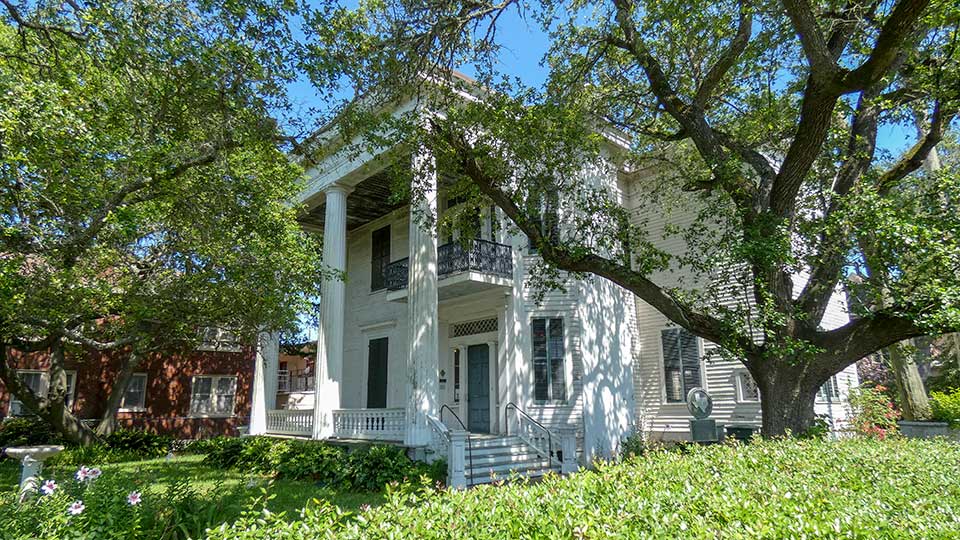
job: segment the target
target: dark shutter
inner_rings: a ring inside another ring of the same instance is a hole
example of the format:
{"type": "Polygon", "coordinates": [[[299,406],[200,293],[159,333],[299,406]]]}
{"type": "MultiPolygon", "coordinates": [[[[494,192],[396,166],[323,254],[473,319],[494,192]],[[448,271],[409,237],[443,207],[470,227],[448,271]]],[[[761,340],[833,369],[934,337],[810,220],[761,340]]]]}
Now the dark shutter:
{"type": "Polygon", "coordinates": [[[373,232],[372,237],[371,276],[371,290],[377,290],[385,288],[386,284],[385,280],[386,268],[390,261],[390,227],[386,226],[373,232]]]}
{"type": "Polygon", "coordinates": [[[699,349],[696,336],[685,330],[680,330],[680,342],[682,357],[684,388],[683,399],[686,400],[686,395],[691,389],[702,386],[699,349]]]}
{"type": "Polygon", "coordinates": [[[549,321],[549,333],[548,352],[550,360],[550,364],[551,400],[564,400],[566,396],[564,360],[564,344],[563,319],[556,318],[549,321]]]}
{"type": "Polygon", "coordinates": [[[367,408],[386,408],[387,398],[388,338],[380,338],[369,341],[368,354],[367,393],[367,408]]]}
{"type": "Polygon", "coordinates": [[[683,385],[681,373],[682,369],[682,365],[680,353],[680,346],[679,329],[666,329],[661,332],[664,368],[664,380],[666,392],[666,398],[668,402],[676,402],[683,401],[683,385]]]}
{"type": "Polygon", "coordinates": [[[538,401],[547,401],[549,398],[549,386],[547,344],[546,319],[533,319],[531,324],[533,345],[534,381],[535,385],[534,390],[534,398],[538,401]]]}

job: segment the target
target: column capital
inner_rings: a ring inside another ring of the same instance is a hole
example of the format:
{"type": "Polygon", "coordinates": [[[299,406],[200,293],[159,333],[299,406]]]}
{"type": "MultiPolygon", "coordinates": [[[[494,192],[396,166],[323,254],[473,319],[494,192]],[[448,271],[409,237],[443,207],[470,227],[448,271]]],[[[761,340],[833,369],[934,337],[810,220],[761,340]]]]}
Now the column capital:
{"type": "Polygon", "coordinates": [[[348,186],[341,184],[335,183],[330,185],[323,188],[322,192],[326,194],[335,193],[342,194],[345,196],[347,196],[355,190],[355,186],[348,186]]]}

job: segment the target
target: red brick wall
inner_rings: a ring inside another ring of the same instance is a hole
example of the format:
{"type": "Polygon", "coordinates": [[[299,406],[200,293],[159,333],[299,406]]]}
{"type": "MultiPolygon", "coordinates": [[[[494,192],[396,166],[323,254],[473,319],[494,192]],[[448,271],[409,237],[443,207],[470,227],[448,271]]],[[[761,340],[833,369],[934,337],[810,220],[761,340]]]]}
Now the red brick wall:
{"type": "MultiPolygon", "coordinates": [[[[239,426],[247,425],[249,421],[253,363],[253,349],[246,349],[242,352],[206,352],[196,351],[186,354],[154,355],[144,360],[135,372],[147,374],[145,402],[145,412],[118,412],[120,425],[169,434],[179,438],[196,438],[222,434],[235,435],[239,426]],[[191,379],[192,375],[236,375],[237,380],[234,416],[227,418],[190,418],[191,379]]],[[[72,412],[82,419],[101,417],[112,385],[117,377],[120,360],[109,355],[93,352],[81,352],[69,356],[65,363],[66,369],[76,371],[77,382],[72,412]]],[[[12,368],[49,370],[49,357],[45,354],[24,355],[14,352],[9,361],[12,368]]],[[[10,396],[0,381],[0,418],[8,415],[10,396]]]]}

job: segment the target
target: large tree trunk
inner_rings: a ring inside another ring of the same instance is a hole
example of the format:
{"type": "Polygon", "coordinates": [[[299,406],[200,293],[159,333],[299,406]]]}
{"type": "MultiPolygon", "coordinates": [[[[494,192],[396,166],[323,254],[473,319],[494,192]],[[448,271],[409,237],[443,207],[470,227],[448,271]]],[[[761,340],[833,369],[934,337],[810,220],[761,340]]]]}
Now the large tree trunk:
{"type": "Polygon", "coordinates": [[[889,350],[891,363],[900,398],[902,415],[905,420],[918,421],[929,420],[932,416],[932,412],[928,397],[916,363],[913,347],[905,342],[893,345],[889,350]]]}
{"type": "Polygon", "coordinates": [[[112,386],[96,432],[98,436],[103,437],[108,436],[115,431],[117,425],[116,416],[122,401],[123,396],[133,375],[134,370],[139,363],[141,356],[135,349],[128,355],[127,359],[123,361],[121,368],[112,386]]]}
{"type": "Polygon", "coordinates": [[[802,366],[790,366],[786,360],[774,360],[766,359],[756,363],[763,367],[752,369],[752,374],[761,392],[762,434],[765,438],[781,437],[790,435],[795,436],[805,434],[814,426],[816,418],[814,408],[815,398],[822,382],[806,373],[802,366]]]}

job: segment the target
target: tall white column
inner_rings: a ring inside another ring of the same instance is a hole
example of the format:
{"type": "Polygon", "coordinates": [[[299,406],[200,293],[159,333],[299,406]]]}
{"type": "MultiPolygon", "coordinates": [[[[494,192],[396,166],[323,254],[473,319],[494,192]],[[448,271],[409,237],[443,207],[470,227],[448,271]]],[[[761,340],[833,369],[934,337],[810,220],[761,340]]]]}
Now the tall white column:
{"type": "MultiPolygon", "coordinates": [[[[313,438],[317,439],[330,438],[333,434],[332,411],[340,407],[340,385],[342,381],[344,318],[345,314],[345,281],[336,276],[324,281],[321,288],[321,312],[318,333],[314,411],[313,438]]],[[[351,190],[343,186],[333,185],[326,189],[325,217],[323,239],[323,260],[326,267],[342,274],[346,269],[346,220],[347,196],[351,190]]]]}
{"type": "Polygon", "coordinates": [[[437,178],[432,157],[424,148],[414,156],[412,166],[414,170],[416,187],[411,203],[409,244],[408,309],[408,355],[406,375],[406,396],[407,422],[404,443],[412,447],[427,446],[431,441],[431,434],[426,415],[435,415],[438,408],[438,367],[439,363],[438,314],[437,243],[434,224],[437,215],[437,178]]]}
{"type": "Polygon", "coordinates": [[[256,435],[266,433],[267,429],[267,411],[276,408],[276,385],[279,356],[279,339],[276,333],[260,333],[257,339],[252,387],[250,427],[249,428],[250,434],[256,435]]]}

